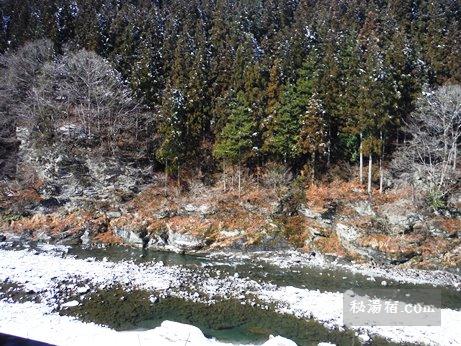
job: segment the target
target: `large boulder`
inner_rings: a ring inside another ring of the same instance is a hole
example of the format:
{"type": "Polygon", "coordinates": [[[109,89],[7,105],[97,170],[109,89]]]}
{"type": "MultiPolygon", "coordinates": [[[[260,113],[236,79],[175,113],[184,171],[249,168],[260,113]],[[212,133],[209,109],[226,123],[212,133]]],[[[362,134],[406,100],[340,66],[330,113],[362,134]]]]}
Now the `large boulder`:
{"type": "Polygon", "coordinates": [[[415,211],[416,209],[411,201],[406,199],[400,199],[395,202],[388,203],[384,204],[378,208],[379,215],[385,220],[389,227],[389,231],[393,234],[398,234],[411,232],[415,227],[417,225],[423,221],[423,216],[415,211]]]}
{"type": "Polygon", "coordinates": [[[206,244],[205,239],[202,237],[178,232],[168,227],[167,247],[175,251],[183,252],[199,250],[203,248],[206,244]]]}
{"type": "Polygon", "coordinates": [[[155,249],[163,250],[167,250],[180,253],[197,251],[203,248],[207,245],[207,239],[201,236],[182,232],[178,230],[173,229],[170,225],[166,225],[166,229],[162,231],[151,234],[149,236],[147,247],[155,249]]]}
{"type": "Polygon", "coordinates": [[[146,233],[141,231],[137,230],[130,229],[125,227],[126,228],[116,228],[114,232],[114,233],[122,239],[124,243],[131,245],[138,246],[142,246],[144,247],[149,242],[149,238],[148,238],[146,233]]]}

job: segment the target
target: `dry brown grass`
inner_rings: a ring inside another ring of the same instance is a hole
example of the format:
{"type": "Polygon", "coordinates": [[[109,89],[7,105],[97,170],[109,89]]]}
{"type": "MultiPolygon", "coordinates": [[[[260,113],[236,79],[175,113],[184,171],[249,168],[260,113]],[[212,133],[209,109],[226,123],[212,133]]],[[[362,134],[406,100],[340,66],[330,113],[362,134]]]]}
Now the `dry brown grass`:
{"type": "Polygon", "coordinates": [[[335,254],[340,257],[344,257],[348,253],[346,249],[342,246],[337,234],[333,233],[328,237],[320,237],[315,240],[315,247],[321,251],[323,253],[331,254],[335,254]]]}
{"type": "Polygon", "coordinates": [[[285,217],[279,218],[277,221],[280,226],[284,232],[284,235],[288,242],[289,242],[297,247],[302,248],[305,246],[306,242],[311,236],[311,234],[308,228],[308,223],[306,218],[302,216],[296,215],[298,216],[285,217]]]}
{"type": "Polygon", "coordinates": [[[394,236],[383,234],[374,234],[372,235],[367,235],[360,238],[357,242],[360,246],[373,248],[382,252],[390,254],[409,254],[414,252],[418,252],[419,246],[424,240],[424,236],[415,234],[409,235],[402,235],[394,236]]]}
{"type": "Polygon", "coordinates": [[[392,203],[396,202],[401,199],[411,199],[412,195],[412,191],[410,187],[406,187],[406,188],[399,189],[395,189],[388,191],[386,191],[382,194],[380,194],[378,190],[374,190],[373,197],[373,201],[375,205],[382,205],[388,203],[392,203]]]}
{"type": "Polygon", "coordinates": [[[317,211],[322,211],[331,203],[343,200],[352,201],[358,201],[367,199],[368,196],[362,186],[355,181],[347,182],[336,180],[330,183],[326,183],[321,185],[313,184],[308,187],[306,191],[306,199],[309,207],[317,211]]]}
{"type": "Polygon", "coordinates": [[[85,223],[92,217],[86,213],[73,213],[68,215],[51,214],[47,215],[39,214],[35,215],[30,218],[23,218],[19,220],[11,222],[9,229],[14,232],[20,234],[26,232],[31,232],[44,231],[46,234],[55,236],[63,232],[70,232],[71,235],[72,231],[77,232],[86,226],[85,223]]]}
{"type": "Polygon", "coordinates": [[[438,220],[437,221],[438,225],[444,230],[448,232],[449,233],[453,233],[460,232],[461,230],[461,219],[449,218],[443,218],[438,220]]]}
{"type": "Polygon", "coordinates": [[[94,239],[95,242],[100,243],[112,245],[118,245],[123,244],[123,242],[121,238],[117,236],[111,231],[106,231],[108,232],[101,233],[95,236],[94,239]]]}

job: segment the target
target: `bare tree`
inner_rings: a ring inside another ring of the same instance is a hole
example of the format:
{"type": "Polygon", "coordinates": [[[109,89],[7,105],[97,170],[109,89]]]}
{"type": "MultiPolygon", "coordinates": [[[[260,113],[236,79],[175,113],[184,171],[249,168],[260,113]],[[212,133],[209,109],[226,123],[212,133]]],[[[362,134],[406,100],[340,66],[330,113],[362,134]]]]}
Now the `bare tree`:
{"type": "Polygon", "coordinates": [[[16,159],[19,142],[16,137],[16,129],[18,118],[21,113],[22,106],[26,102],[29,92],[45,62],[52,59],[54,56],[53,44],[48,40],[40,40],[28,43],[16,51],[10,51],[0,56],[0,179],[4,177],[14,178],[16,167],[16,159]]]}
{"type": "Polygon", "coordinates": [[[461,136],[461,85],[447,85],[434,90],[425,92],[418,102],[415,112],[409,118],[406,125],[406,132],[412,137],[397,153],[392,166],[399,171],[415,174],[425,181],[427,187],[441,198],[445,197],[451,187],[456,186],[456,180],[460,178],[457,168],[457,153],[459,149],[461,136]]]}
{"type": "Polygon", "coordinates": [[[85,144],[114,152],[122,140],[135,140],[139,130],[142,114],[140,104],[132,96],[131,90],[124,84],[121,75],[104,59],[95,53],[84,50],[67,53],[59,60],[45,64],[35,86],[29,93],[29,102],[26,113],[32,115],[33,127],[41,134],[49,138],[57,138],[61,141],[79,139],[85,144]]]}

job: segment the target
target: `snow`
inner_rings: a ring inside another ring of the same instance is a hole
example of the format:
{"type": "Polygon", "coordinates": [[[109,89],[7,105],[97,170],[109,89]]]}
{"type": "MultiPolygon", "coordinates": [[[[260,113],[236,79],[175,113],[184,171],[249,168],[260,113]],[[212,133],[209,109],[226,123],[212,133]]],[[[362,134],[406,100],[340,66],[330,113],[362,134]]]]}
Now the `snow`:
{"type": "MultiPolygon", "coordinates": [[[[57,308],[54,296],[62,282],[68,280],[75,282],[66,285],[73,291],[83,293],[89,291],[87,286],[106,287],[117,283],[145,289],[154,292],[162,292],[170,288],[177,288],[198,274],[185,267],[165,266],[160,262],[140,265],[132,262],[122,262],[98,261],[94,259],[77,259],[70,256],[63,257],[61,247],[48,253],[42,253],[32,250],[9,251],[0,249],[0,282],[10,282],[18,284],[26,291],[38,292],[47,304],[13,304],[0,301],[0,332],[23,336],[58,344],[79,344],[80,340],[76,341],[76,335],[92,336],[82,341],[81,345],[90,340],[95,344],[95,338],[114,338],[117,342],[122,339],[125,344],[132,344],[131,338],[150,341],[162,336],[161,331],[133,332],[121,334],[99,326],[83,324],[67,317],[61,317],[50,313],[53,308],[57,308]],[[57,333],[49,328],[65,329],[66,333],[57,333]],[[23,319],[27,310],[27,324],[23,319]],[[53,339],[39,339],[48,335],[53,339]]],[[[338,292],[323,292],[287,286],[277,286],[266,283],[258,283],[250,279],[231,276],[227,277],[206,277],[204,268],[199,278],[190,287],[210,298],[240,296],[242,291],[249,295],[253,295],[263,302],[276,304],[280,312],[287,313],[304,318],[313,318],[327,327],[344,329],[342,310],[343,304],[343,294],[338,292]]],[[[461,338],[461,311],[442,309],[442,325],[437,327],[365,327],[355,328],[360,335],[379,335],[396,342],[407,342],[446,345],[460,344],[461,338]]],[[[294,264],[301,259],[293,253],[283,262],[294,264]]],[[[78,304],[76,300],[69,302],[63,301],[57,304],[72,306],[78,304]]],[[[312,259],[318,265],[324,262],[323,258],[312,259]]],[[[427,281],[428,276],[420,275],[418,280],[427,281]]],[[[277,256],[271,258],[277,263],[277,256]]],[[[189,299],[196,299],[191,296],[185,295],[189,299]]],[[[190,335],[198,335],[197,330],[190,335]]],[[[157,343],[165,346],[169,343],[157,343]]],[[[398,276],[391,279],[398,280],[398,276]]],[[[400,275],[404,277],[404,271],[400,275]]]]}
{"type": "MultiPolygon", "coordinates": [[[[269,302],[277,302],[282,303],[282,307],[278,308],[281,313],[293,314],[299,317],[313,318],[330,328],[338,327],[344,329],[343,320],[343,294],[336,292],[324,292],[302,289],[288,286],[286,287],[281,287],[274,291],[269,290],[259,292],[259,298],[269,302]]],[[[359,327],[352,327],[358,330],[360,334],[379,335],[394,342],[406,342],[419,344],[440,345],[459,345],[461,341],[461,311],[457,311],[449,309],[441,309],[442,322],[440,326],[430,326],[426,327],[414,326],[401,326],[397,327],[387,326],[359,327]]]]}
{"type": "MultiPolygon", "coordinates": [[[[34,340],[63,346],[70,345],[74,346],[101,345],[121,346],[130,345],[157,345],[168,346],[179,345],[198,346],[231,345],[211,339],[206,338],[200,330],[193,326],[170,321],[164,321],[161,326],[151,330],[142,331],[119,332],[91,323],[84,323],[67,316],[60,316],[51,312],[45,304],[34,303],[12,304],[0,300],[0,332],[34,340]]],[[[263,346],[297,346],[294,342],[278,336],[269,339],[263,346]]]]}

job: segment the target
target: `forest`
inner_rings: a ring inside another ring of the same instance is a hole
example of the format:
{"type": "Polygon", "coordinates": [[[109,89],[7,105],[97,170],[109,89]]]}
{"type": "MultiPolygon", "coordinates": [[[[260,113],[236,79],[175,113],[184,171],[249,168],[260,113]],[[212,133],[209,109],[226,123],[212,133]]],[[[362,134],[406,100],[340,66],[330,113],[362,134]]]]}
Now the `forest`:
{"type": "Polygon", "coordinates": [[[0,344],[105,345],[295,346],[374,345],[461,345],[461,0],[0,0],[0,344]]]}
{"type": "Polygon", "coordinates": [[[452,166],[456,172],[456,157],[460,140],[459,85],[461,81],[460,54],[460,3],[455,0],[430,1],[426,0],[354,1],[324,0],[141,0],[137,1],[109,0],[2,0],[0,4],[2,27],[0,34],[1,69],[0,104],[3,126],[0,136],[3,142],[14,147],[16,126],[28,124],[40,146],[61,141],[75,151],[91,151],[92,155],[106,155],[136,162],[149,162],[175,176],[224,172],[233,167],[252,173],[270,165],[277,165],[314,180],[329,174],[346,174],[348,167],[360,166],[359,180],[364,183],[368,164],[368,190],[372,189],[372,169],[379,170],[379,187],[382,192],[384,170],[391,166],[404,169],[417,161],[437,172],[436,185],[444,181],[452,166]],[[395,160],[395,154],[403,145],[405,154],[395,160]],[[440,121],[440,107],[450,108],[443,113],[440,121]],[[431,145],[418,145],[436,138],[431,145]],[[415,129],[425,135],[415,137],[415,129]]]}

